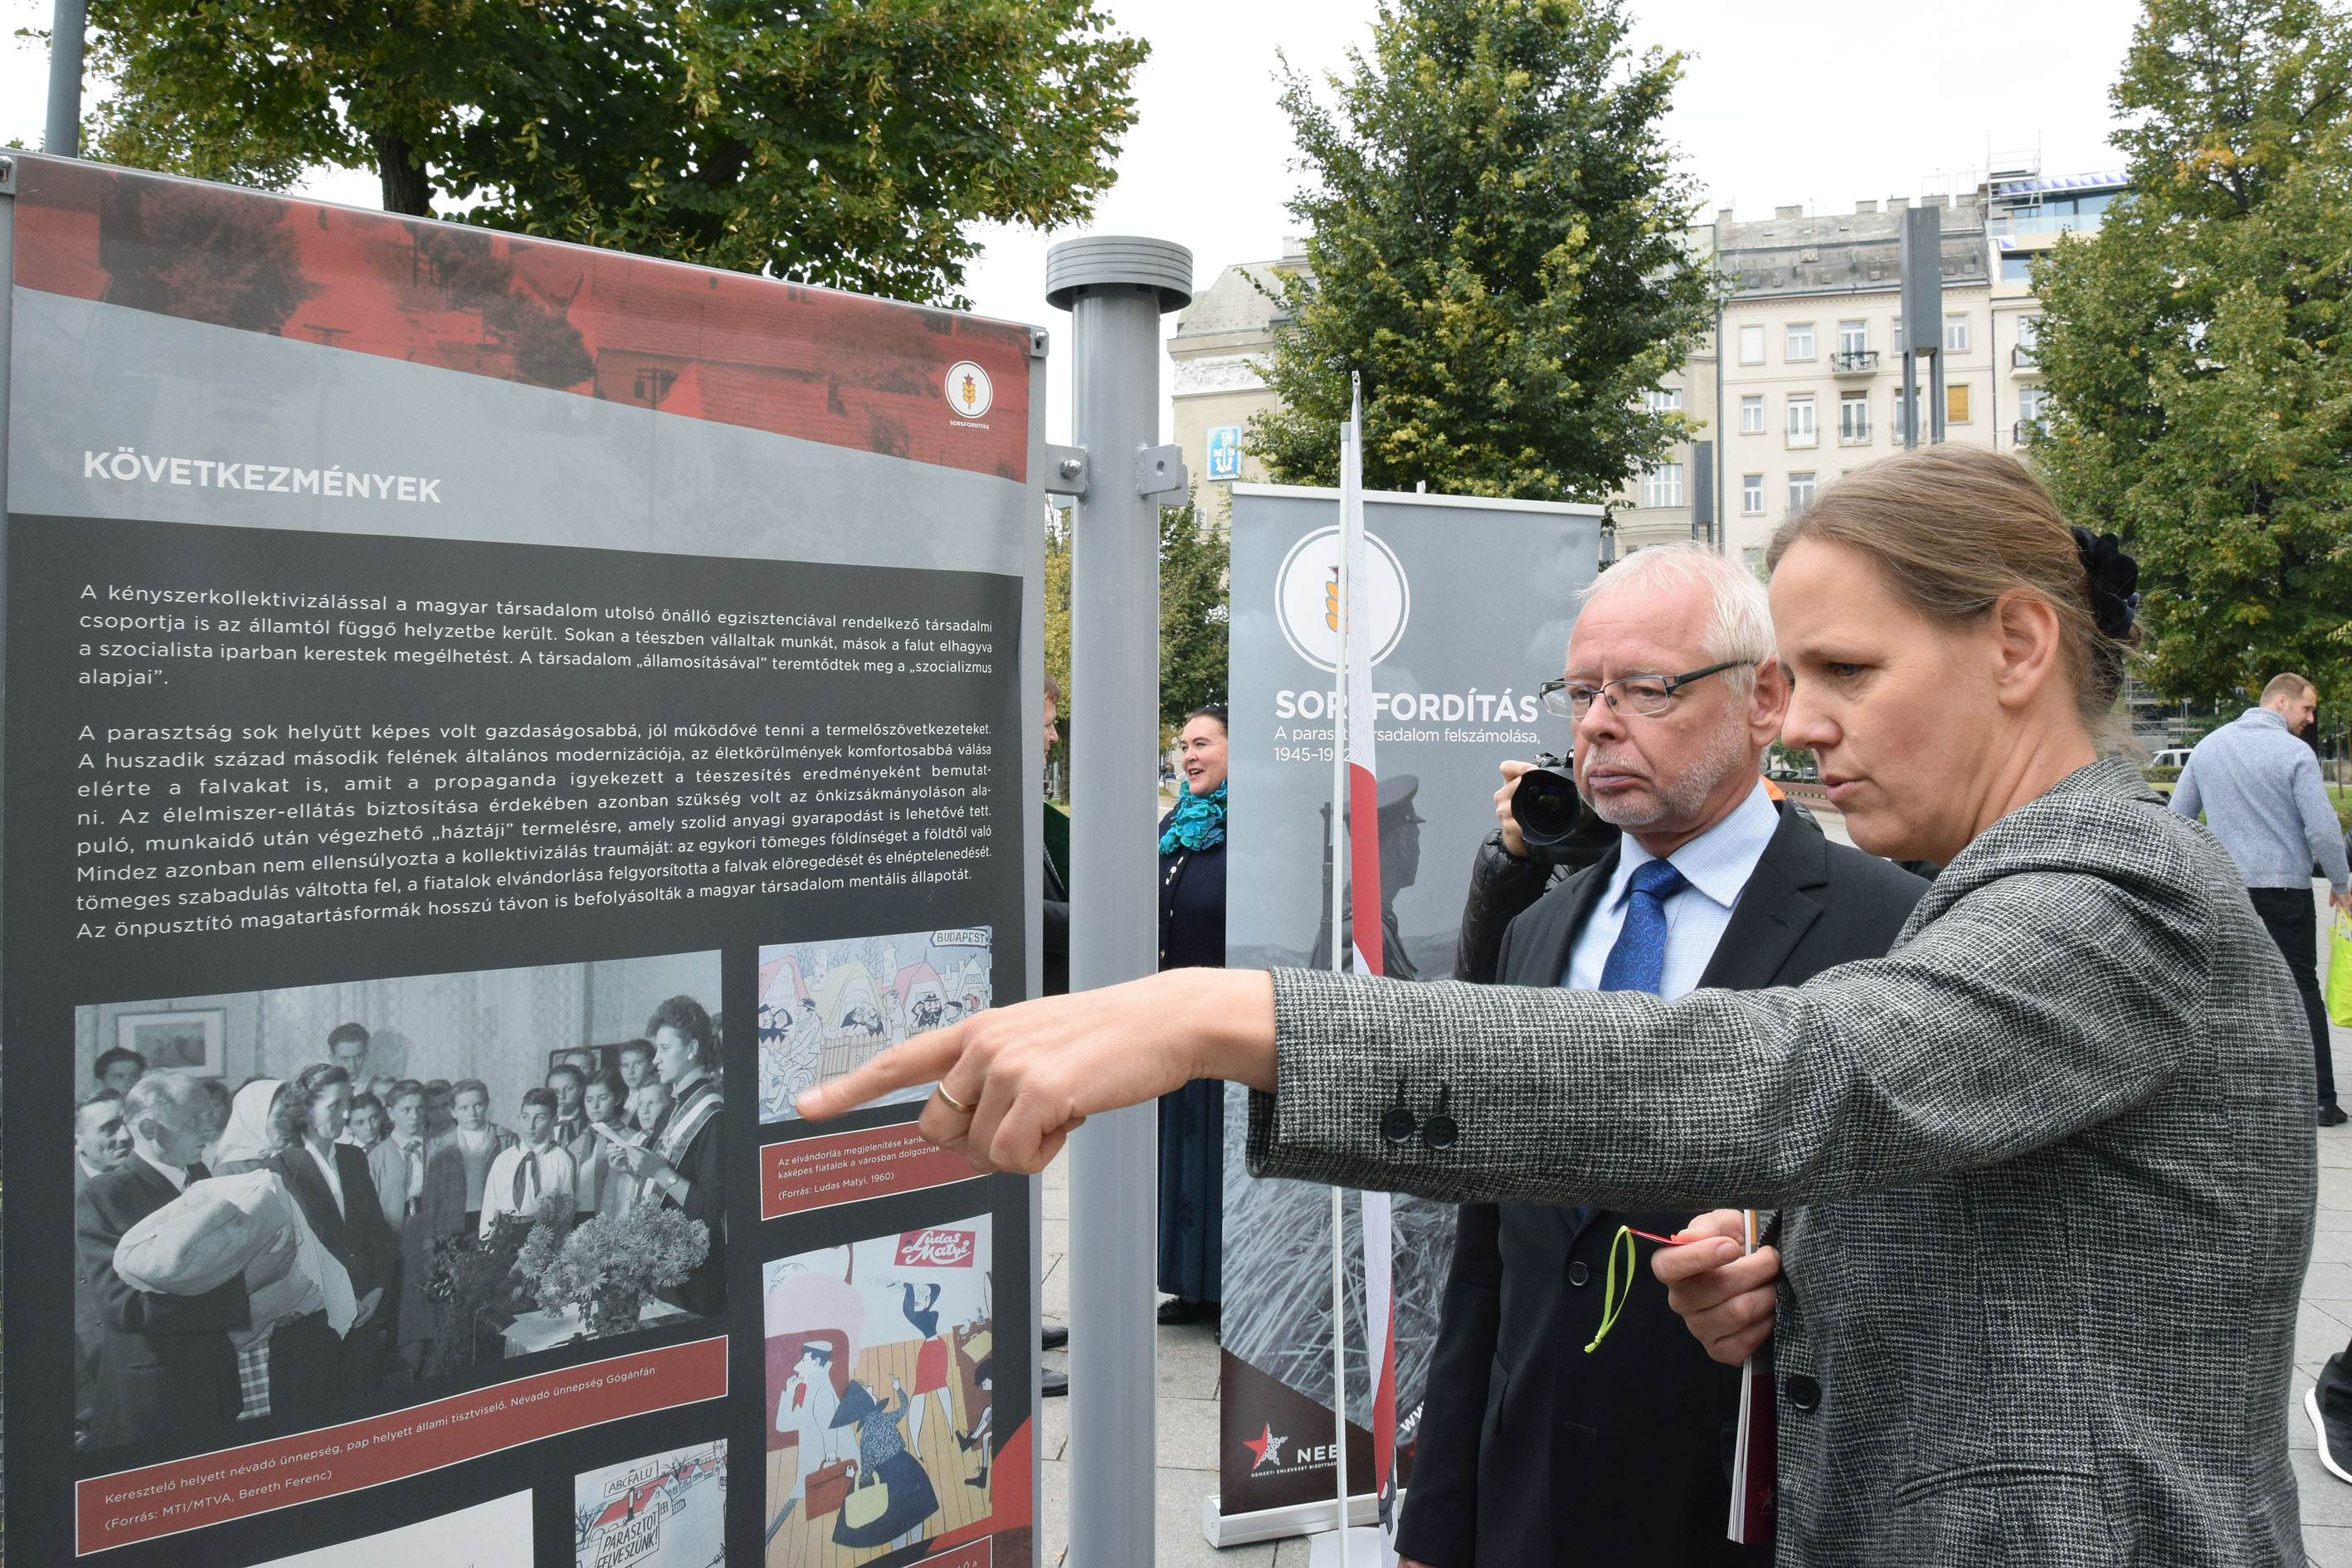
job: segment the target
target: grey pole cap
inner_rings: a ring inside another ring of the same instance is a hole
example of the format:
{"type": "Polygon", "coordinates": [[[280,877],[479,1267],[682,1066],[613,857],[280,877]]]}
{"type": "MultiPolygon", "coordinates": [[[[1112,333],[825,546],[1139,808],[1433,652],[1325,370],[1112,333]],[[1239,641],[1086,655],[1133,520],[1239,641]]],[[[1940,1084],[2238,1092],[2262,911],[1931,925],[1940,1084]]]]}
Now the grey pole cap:
{"type": "Polygon", "coordinates": [[[1182,308],[1192,300],[1192,256],[1188,247],[1174,242],[1141,237],[1118,236],[1087,236],[1061,242],[1050,248],[1046,267],[1046,300],[1052,308],[1070,310],[1079,295],[1093,287],[1135,287],[1155,290],[1162,313],[1182,308]]]}

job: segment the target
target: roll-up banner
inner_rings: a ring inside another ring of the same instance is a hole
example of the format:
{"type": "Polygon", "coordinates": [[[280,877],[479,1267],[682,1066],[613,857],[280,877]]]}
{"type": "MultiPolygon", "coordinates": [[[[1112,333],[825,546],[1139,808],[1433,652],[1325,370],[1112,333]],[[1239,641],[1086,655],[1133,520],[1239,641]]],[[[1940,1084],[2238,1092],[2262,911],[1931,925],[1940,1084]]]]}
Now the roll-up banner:
{"type": "Polygon", "coordinates": [[[7,1524],[20,1562],[188,1568],[1027,1564],[1034,1511],[1032,1185],[944,1160],[913,1135],[911,1100],[806,1127],[793,1096],[896,1041],[1032,992],[1039,720],[1041,448],[1044,334],[1010,323],[457,226],[20,153],[0,221],[7,268],[5,837],[7,1524]]]}
{"type": "MultiPolygon", "coordinates": [[[[1450,978],[1474,853],[1492,827],[1499,762],[1567,749],[1569,724],[1541,710],[1537,687],[1559,673],[1579,592],[1598,572],[1600,507],[1378,492],[1366,495],[1364,570],[1349,596],[1367,616],[1379,773],[1375,825],[1342,820],[1337,863],[1346,867],[1350,831],[1378,834],[1384,973],[1410,981],[1450,978]]],[[[1332,719],[1339,525],[1338,490],[1235,484],[1232,501],[1228,963],[1237,967],[1330,965],[1332,719]]],[[[1245,1091],[1231,1086],[1225,1119],[1219,1494],[1202,1523],[1221,1544],[1329,1528],[1336,1479],[1330,1341],[1330,1208],[1326,1187],[1249,1178],[1244,1164],[1245,1091]]],[[[1454,1208],[1402,1196],[1394,1201],[1394,1312],[1400,1482],[1410,1489],[1410,1461],[1452,1247],[1454,1208]]],[[[1362,1243],[1354,1205],[1348,1205],[1348,1472],[1370,1492],[1370,1386],[1366,1371],[1362,1243]]]]}

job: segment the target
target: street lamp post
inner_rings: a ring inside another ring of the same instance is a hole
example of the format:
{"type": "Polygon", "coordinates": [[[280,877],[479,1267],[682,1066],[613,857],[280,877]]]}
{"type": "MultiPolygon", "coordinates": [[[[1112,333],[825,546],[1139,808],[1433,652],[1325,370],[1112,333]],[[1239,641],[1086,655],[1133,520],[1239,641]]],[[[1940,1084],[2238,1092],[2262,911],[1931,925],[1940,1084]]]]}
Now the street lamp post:
{"type": "MultiPolygon", "coordinates": [[[[1071,749],[1071,984],[1074,991],[1126,982],[1158,969],[1156,829],[1159,738],[1159,505],[1182,500],[1186,480],[1177,449],[1159,446],[1160,316],[1191,300],[1192,253],[1173,242],[1132,237],[1087,237],[1055,245],[1046,261],[1047,302],[1073,313],[1073,452],[1055,454],[1056,469],[1074,492],[1072,581],[1072,706],[1084,719],[1071,749]]],[[[1071,1554],[1073,1568],[1133,1568],[1155,1561],[1155,1419],[1156,1107],[1149,1104],[1091,1118],[1071,1139],[1071,1554]]]]}
{"type": "Polygon", "coordinates": [[[86,16],[86,0],[54,0],[49,79],[43,151],[57,156],[79,157],[86,16]]]}

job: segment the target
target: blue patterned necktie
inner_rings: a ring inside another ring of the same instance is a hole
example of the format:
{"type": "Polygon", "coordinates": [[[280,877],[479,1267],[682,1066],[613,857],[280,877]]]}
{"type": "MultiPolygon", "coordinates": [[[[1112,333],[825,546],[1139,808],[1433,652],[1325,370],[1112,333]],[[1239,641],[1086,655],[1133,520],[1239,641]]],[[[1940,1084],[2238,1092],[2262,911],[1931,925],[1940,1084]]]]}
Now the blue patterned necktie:
{"type": "Polygon", "coordinates": [[[1660,991],[1668,935],[1664,901],[1689,885],[1679,870],[1668,860],[1654,859],[1637,868],[1631,879],[1631,895],[1621,931],[1606,959],[1599,985],[1601,991],[1660,991]]]}

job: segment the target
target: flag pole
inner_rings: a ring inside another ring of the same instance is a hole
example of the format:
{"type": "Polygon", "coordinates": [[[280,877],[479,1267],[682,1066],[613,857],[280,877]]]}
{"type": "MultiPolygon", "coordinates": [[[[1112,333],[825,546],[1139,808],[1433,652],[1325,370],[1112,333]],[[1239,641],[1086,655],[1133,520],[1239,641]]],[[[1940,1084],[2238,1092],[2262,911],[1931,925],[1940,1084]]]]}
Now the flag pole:
{"type": "MultiPolygon", "coordinates": [[[[1336,600],[1334,686],[1330,708],[1333,763],[1332,816],[1335,851],[1342,831],[1350,831],[1345,811],[1348,798],[1348,758],[1346,714],[1349,664],[1348,654],[1353,630],[1348,510],[1360,491],[1360,378],[1351,376],[1351,415],[1343,429],[1340,459],[1341,510],[1336,600]]],[[[1332,1359],[1339,1563],[1349,1563],[1349,1495],[1345,1394],[1345,1270],[1343,1190],[1336,1184],[1330,1190],[1332,1300],[1332,1359]]],[[[1338,868],[1331,883],[1331,965],[1335,973],[1346,969],[1345,954],[1352,944],[1343,915],[1343,890],[1349,857],[1334,855],[1338,868]]]]}

